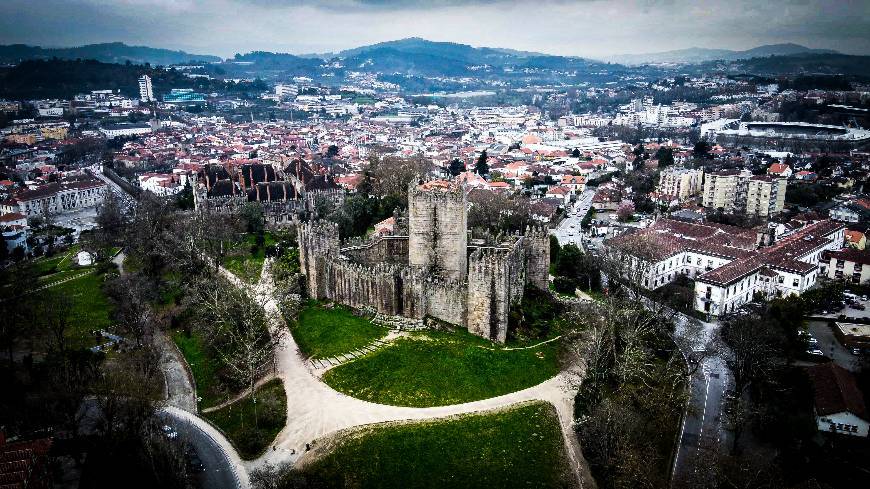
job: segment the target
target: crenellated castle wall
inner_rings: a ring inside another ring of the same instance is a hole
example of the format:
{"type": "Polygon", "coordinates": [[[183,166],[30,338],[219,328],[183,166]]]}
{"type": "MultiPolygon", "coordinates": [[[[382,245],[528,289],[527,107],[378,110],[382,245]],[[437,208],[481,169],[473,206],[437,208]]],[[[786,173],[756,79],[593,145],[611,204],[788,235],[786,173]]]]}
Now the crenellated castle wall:
{"type": "Polygon", "coordinates": [[[372,264],[384,263],[384,262],[404,265],[408,264],[408,236],[382,236],[371,240],[351,240],[343,243],[341,250],[341,254],[358,263],[372,264]]]}
{"type": "Polygon", "coordinates": [[[300,262],[307,281],[310,296],[316,299],[330,299],[359,309],[373,310],[380,314],[421,320],[428,317],[466,328],[473,333],[497,342],[506,342],[511,305],[520,302],[527,283],[547,291],[549,267],[549,237],[545,228],[528,228],[525,235],[516,235],[478,241],[469,248],[466,220],[466,200],[463,192],[441,186],[428,188],[413,183],[409,191],[408,236],[383,236],[368,240],[355,240],[340,244],[336,224],[316,221],[299,225],[300,262]]]}

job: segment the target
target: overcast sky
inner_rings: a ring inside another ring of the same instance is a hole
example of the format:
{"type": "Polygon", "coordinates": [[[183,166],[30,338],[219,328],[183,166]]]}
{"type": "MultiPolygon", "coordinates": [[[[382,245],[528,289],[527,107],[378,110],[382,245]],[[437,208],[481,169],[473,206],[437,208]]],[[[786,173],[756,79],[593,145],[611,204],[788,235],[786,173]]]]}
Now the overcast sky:
{"type": "Polygon", "coordinates": [[[66,46],[115,41],[228,57],[237,52],[260,50],[295,53],[328,52],[377,42],[415,36],[433,40],[460,42],[478,46],[502,47],[566,55],[601,57],[612,54],[652,52],[693,47],[745,49],[764,44],[793,42],[816,48],[829,48],[852,54],[870,54],[870,0],[469,0],[0,0],[0,44],[22,43],[46,46],[66,46]]]}

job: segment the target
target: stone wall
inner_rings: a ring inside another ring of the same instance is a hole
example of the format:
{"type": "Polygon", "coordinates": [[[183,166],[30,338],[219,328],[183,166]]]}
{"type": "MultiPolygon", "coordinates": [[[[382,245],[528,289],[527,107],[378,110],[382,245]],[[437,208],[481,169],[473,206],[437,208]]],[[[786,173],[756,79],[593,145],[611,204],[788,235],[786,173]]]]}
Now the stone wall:
{"type": "Polygon", "coordinates": [[[464,189],[460,186],[425,188],[423,184],[412,182],[409,188],[409,205],[408,214],[409,236],[409,263],[414,267],[430,271],[443,276],[458,280],[464,280],[467,272],[467,199],[464,189]]]}
{"type": "Polygon", "coordinates": [[[547,227],[537,226],[526,228],[526,233],[524,237],[524,243],[526,250],[526,258],[525,263],[527,282],[539,289],[545,291],[549,290],[550,245],[550,239],[547,227]]]}
{"type": "Polygon", "coordinates": [[[397,267],[387,264],[381,264],[372,266],[354,263],[343,260],[331,260],[326,265],[327,270],[325,274],[327,286],[325,290],[326,296],[330,299],[357,309],[372,309],[379,313],[387,315],[400,315],[401,311],[399,271],[397,267]]]}
{"type": "Polygon", "coordinates": [[[343,243],[341,254],[358,263],[371,264],[383,263],[384,262],[403,265],[408,265],[408,236],[381,236],[372,240],[350,241],[343,243]]]}
{"type": "Polygon", "coordinates": [[[420,319],[430,316],[445,322],[460,326],[465,326],[466,306],[465,302],[466,292],[466,286],[464,282],[444,277],[433,276],[421,270],[408,267],[403,269],[401,274],[402,292],[402,314],[408,317],[420,319]]]}
{"type": "Polygon", "coordinates": [[[467,294],[467,329],[472,333],[502,343],[506,340],[509,313],[511,301],[510,285],[511,281],[508,254],[499,250],[482,248],[476,251],[469,257],[469,264],[467,294]]]}
{"type": "Polygon", "coordinates": [[[305,275],[307,290],[310,297],[318,300],[328,298],[327,265],[333,261],[339,258],[339,239],[338,228],[336,224],[328,221],[315,221],[301,224],[298,229],[298,240],[300,255],[300,264],[301,272],[305,275]]]}

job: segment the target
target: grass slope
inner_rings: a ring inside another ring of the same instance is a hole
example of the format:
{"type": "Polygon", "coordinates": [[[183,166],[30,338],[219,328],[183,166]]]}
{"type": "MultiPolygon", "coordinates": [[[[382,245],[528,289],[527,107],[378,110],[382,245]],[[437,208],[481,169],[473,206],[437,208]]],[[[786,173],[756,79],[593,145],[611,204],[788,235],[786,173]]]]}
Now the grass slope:
{"type": "Polygon", "coordinates": [[[250,396],[244,398],[219,410],[204,414],[206,418],[217,426],[226,434],[238,451],[242,458],[248,460],[256,458],[264,452],[284,426],[286,421],[286,397],[282,382],[278,379],[274,379],[257,389],[257,420],[254,416],[254,402],[250,396]]]}
{"type": "Polygon", "coordinates": [[[259,279],[265,258],[265,249],[270,246],[274,246],[277,242],[273,233],[266,232],[264,235],[264,243],[260,246],[256,246],[256,237],[253,235],[246,235],[245,239],[236,244],[230,252],[224,257],[223,262],[224,267],[238,276],[251,283],[256,283],[259,279]]]}
{"type": "Polygon", "coordinates": [[[102,329],[111,330],[112,321],[110,316],[111,306],[102,290],[103,275],[89,274],[85,276],[53,287],[52,291],[69,297],[72,303],[71,327],[67,333],[71,348],[88,348],[93,346],[97,343],[90,331],[102,329]]]}
{"type": "Polygon", "coordinates": [[[201,409],[219,404],[225,398],[224,393],[217,379],[218,363],[215,359],[210,358],[205,340],[193,331],[189,336],[179,330],[172,335],[173,340],[181,352],[190,368],[196,384],[196,394],[200,398],[199,405],[201,409]]]}
{"type": "Polygon", "coordinates": [[[342,307],[337,307],[329,309],[315,303],[311,303],[300,312],[298,321],[292,325],[292,335],[303,353],[311,358],[329,358],[338,354],[350,352],[386,335],[388,331],[387,328],[374,325],[369,320],[354,315],[349,309],[342,307]]]}
{"type": "Polygon", "coordinates": [[[329,487],[380,488],[541,488],[572,487],[571,475],[555,410],[547,403],[534,403],[506,411],[431,422],[371,428],[340,442],[338,447],[323,458],[313,462],[302,470],[302,475],[329,487]]]}
{"type": "Polygon", "coordinates": [[[334,389],[358,398],[379,403],[404,406],[425,407],[455,404],[494,397],[530,387],[558,374],[556,342],[525,350],[505,350],[466,332],[459,331],[451,333],[431,332],[397,340],[395,344],[357,360],[332,369],[324,375],[323,380],[334,389]]]}

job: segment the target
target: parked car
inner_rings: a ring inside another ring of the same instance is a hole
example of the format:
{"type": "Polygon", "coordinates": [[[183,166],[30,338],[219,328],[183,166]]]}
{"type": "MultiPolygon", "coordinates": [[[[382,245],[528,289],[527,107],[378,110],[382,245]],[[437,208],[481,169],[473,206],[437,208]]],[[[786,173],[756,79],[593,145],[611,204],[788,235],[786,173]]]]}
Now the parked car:
{"type": "Polygon", "coordinates": [[[178,434],[176,430],[172,427],[168,425],[163,425],[161,429],[166,437],[172,440],[177,438],[178,434]]]}
{"type": "Polygon", "coordinates": [[[857,303],[855,303],[850,305],[850,308],[858,310],[865,310],[866,308],[863,304],[857,303]]]}
{"type": "Polygon", "coordinates": [[[823,356],[824,355],[822,351],[819,348],[815,347],[807,350],[807,353],[811,355],[823,356]]]}

